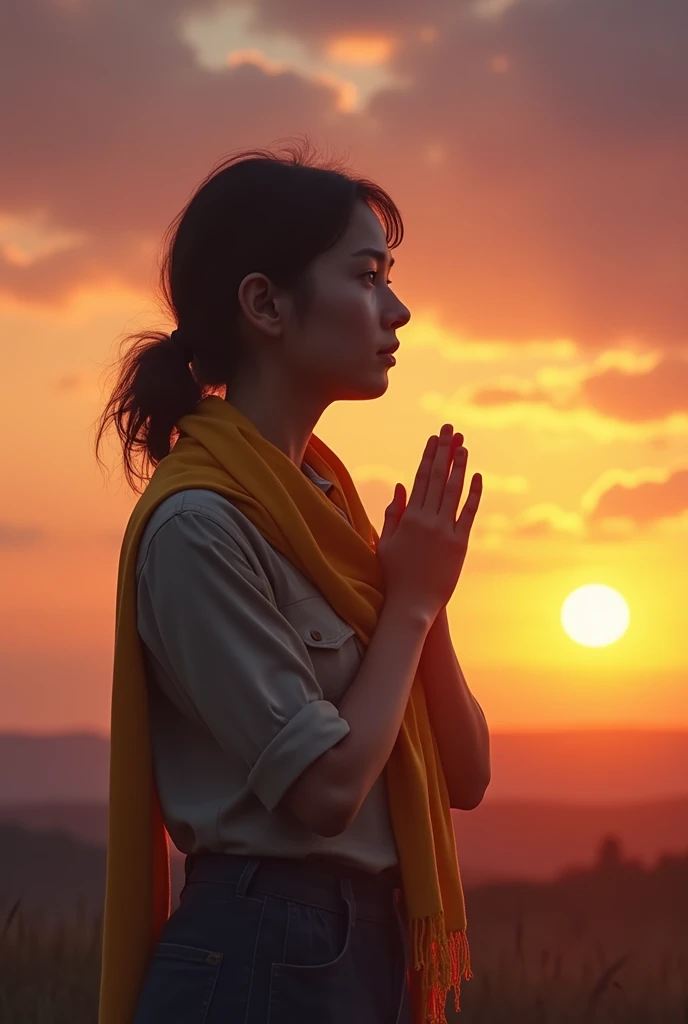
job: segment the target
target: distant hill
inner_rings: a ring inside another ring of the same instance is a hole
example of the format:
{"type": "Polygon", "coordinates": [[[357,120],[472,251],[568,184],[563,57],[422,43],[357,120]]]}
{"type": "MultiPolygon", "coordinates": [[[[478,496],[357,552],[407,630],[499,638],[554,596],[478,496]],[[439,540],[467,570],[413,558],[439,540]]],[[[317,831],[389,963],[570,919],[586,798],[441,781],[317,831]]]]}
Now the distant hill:
{"type": "MultiPolygon", "coordinates": [[[[519,908],[529,908],[531,914],[559,913],[565,908],[584,911],[591,919],[612,918],[639,936],[635,927],[639,919],[643,921],[643,931],[650,925],[674,931],[677,936],[685,934],[685,917],[688,912],[688,850],[682,857],[665,855],[644,866],[630,858],[618,837],[607,835],[597,846],[590,864],[573,867],[541,883],[515,880],[466,887],[468,905],[471,910],[495,922],[513,919],[519,908]]],[[[60,831],[35,829],[5,822],[0,824],[0,922],[5,918],[10,907],[19,899],[24,911],[33,914],[40,912],[44,919],[70,919],[102,912],[105,880],[106,852],[103,847],[81,841],[60,831]]],[[[183,863],[177,854],[171,862],[172,888],[172,909],[176,908],[183,883],[183,863]]]]}
{"type": "Polygon", "coordinates": [[[79,907],[91,912],[102,903],[105,875],[105,852],[102,847],[85,843],[61,831],[38,831],[7,823],[0,823],[0,906],[9,906],[19,898],[25,909],[32,911],[41,910],[49,916],[75,914],[79,907]]]}
{"type": "Polygon", "coordinates": [[[688,914],[688,853],[676,856],[664,855],[646,867],[629,857],[614,836],[608,836],[600,845],[591,864],[564,872],[545,882],[505,882],[482,885],[468,891],[466,901],[473,921],[480,921],[482,934],[476,938],[488,941],[488,924],[491,934],[489,941],[504,940],[500,925],[506,925],[517,940],[512,926],[520,916],[527,924],[525,939],[533,940],[539,932],[546,946],[557,936],[568,932],[568,942],[582,939],[585,946],[596,944],[598,955],[603,948],[631,951],[636,972],[642,961],[650,959],[655,942],[660,936],[673,937],[673,943],[664,945],[677,957],[677,973],[681,973],[688,949],[686,918],[688,914]],[[608,941],[597,943],[605,934],[608,941]]]}
{"type": "MultiPolygon", "coordinates": [[[[492,780],[484,804],[508,800],[553,801],[557,803],[618,804],[688,796],[688,730],[602,729],[537,732],[491,733],[492,780]]],[[[41,735],[8,732],[0,733],[0,803],[97,802],[107,801],[109,764],[109,738],[95,733],[73,733],[41,735]]]]}
{"type": "MultiPolygon", "coordinates": [[[[505,878],[546,879],[573,864],[589,864],[601,837],[611,830],[618,834],[629,854],[647,864],[663,852],[679,853],[688,849],[688,731],[672,731],[588,729],[543,733],[496,733],[491,736],[492,782],[481,805],[471,812],[453,812],[462,875],[467,886],[505,878]]],[[[89,733],[38,735],[0,733],[0,822],[13,822],[37,829],[59,829],[71,837],[102,847],[106,846],[109,757],[109,738],[89,733]]],[[[172,862],[182,865],[182,856],[172,847],[172,862]]]]}
{"type": "Polygon", "coordinates": [[[480,881],[495,878],[541,879],[552,878],[569,867],[591,863],[599,842],[608,832],[618,836],[629,855],[647,866],[663,853],[688,854],[688,797],[633,804],[578,805],[546,801],[484,801],[472,811],[453,811],[459,861],[480,867],[480,881]]]}
{"type": "Polygon", "coordinates": [[[90,802],[107,800],[109,765],[109,738],[93,733],[76,733],[37,735],[4,732],[0,734],[0,803],[19,802],[66,801],[90,802]]]}
{"type": "MultiPolygon", "coordinates": [[[[570,866],[590,864],[603,835],[611,832],[618,836],[628,854],[647,865],[662,853],[688,853],[688,801],[688,797],[645,803],[595,806],[526,801],[485,801],[471,812],[453,811],[458,854],[464,880],[468,886],[501,879],[548,879],[570,866]]],[[[38,830],[59,829],[76,839],[104,847],[107,842],[107,803],[0,804],[0,822],[15,823],[38,830]]],[[[182,862],[182,856],[170,842],[172,858],[182,862]]]]}
{"type": "MultiPolygon", "coordinates": [[[[35,913],[39,911],[47,918],[74,918],[83,913],[91,914],[102,910],[105,887],[106,851],[103,846],[84,842],[63,831],[28,828],[14,823],[0,822],[0,920],[4,917],[3,913],[19,898],[25,910],[35,913]]],[[[178,856],[171,859],[172,904],[176,907],[184,876],[183,863],[178,856]]]]}

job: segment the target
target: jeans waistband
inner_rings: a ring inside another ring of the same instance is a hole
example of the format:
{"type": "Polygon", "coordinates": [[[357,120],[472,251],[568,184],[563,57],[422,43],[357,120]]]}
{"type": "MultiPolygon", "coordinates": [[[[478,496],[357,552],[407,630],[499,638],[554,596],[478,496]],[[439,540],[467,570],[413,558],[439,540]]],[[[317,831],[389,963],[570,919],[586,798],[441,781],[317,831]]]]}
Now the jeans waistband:
{"type": "Polygon", "coordinates": [[[392,911],[394,902],[404,898],[399,866],[374,874],[323,857],[313,856],[302,859],[243,855],[209,851],[202,851],[186,857],[185,870],[187,883],[210,882],[233,884],[243,896],[252,891],[276,896],[333,911],[342,912],[341,880],[346,879],[350,885],[356,907],[356,915],[369,920],[384,922],[392,911]]]}

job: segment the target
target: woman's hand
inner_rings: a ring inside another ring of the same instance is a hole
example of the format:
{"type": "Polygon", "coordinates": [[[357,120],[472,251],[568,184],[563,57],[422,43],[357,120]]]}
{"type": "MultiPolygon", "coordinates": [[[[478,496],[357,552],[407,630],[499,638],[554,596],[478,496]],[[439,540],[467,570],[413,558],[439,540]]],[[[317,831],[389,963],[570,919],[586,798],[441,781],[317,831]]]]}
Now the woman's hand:
{"type": "Polygon", "coordinates": [[[376,549],[385,585],[385,599],[393,598],[411,604],[431,622],[449,600],[457,584],[467,552],[468,540],[482,492],[482,478],[480,474],[473,475],[467,500],[457,521],[456,512],[463,488],[467,461],[467,450],[462,446],[463,434],[454,435],[452,424],[445,424],[440,433],[429,438],[417,472],[409,501],[407,506],[403,484],[396,485],[393,501],[386,509],[384,526],[376,549]]]}

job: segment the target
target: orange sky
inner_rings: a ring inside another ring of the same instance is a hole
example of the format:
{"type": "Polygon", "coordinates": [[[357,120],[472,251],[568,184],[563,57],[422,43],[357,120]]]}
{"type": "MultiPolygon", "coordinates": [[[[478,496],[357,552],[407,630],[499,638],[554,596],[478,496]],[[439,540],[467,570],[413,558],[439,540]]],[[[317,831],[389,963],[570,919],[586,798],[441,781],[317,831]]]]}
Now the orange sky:
{"type": "Polygon", "coordinates": [[[380,181],[399,203],[407,227],[393,273],[395,291],[411,310],[386,395],[374,402],[340,403],[328,409],[315,431],[347,464],[377,530],[397,479],[409,489],[427,436],[448,421],[465,434],[470,472],[483,473],[483,495],[464,570],[449,610],[455,649],[493,730],[588,724],[688,725],[685,567],[688,536],[688,349],[685,283],[688,229],[683,183],[688,170],[686,37],[688,10],[682,0],[609,0],[604,21],[592,0],[464,5],[462,18],[448,17],[444,5],[396,3],[321,6],[310,0],[266,0],[213,15],[187,4],[147,4],[135,18],[113,3],[96,9],[64,0],[36,14],[30,2],[11,11],[3,71],[11,82],[25,81],[19,39],[30,42],[36,71],[11,108],[0,111],[0,132],[11,144],[0,197],[0,328],[5,372],[0,380],[3,504],[0,514],[0,727],[43,731],[70,728],[108,729],[116,573],[122,532],[135,499],[117,472],[115,445],[106,450],[113,477],[105,479],[93,460],[93,431],[121,336],[144,326],[167,327],[156,308],[157,254],[162,234],[198,182],[222,155],[306,131],[319,148],[348,155],[351,167],[380,181]],[[565,596],[585,583],[606,583],[626,597],[632,620],[622,640],[603,648],[582,647],[564,634],[559,617],[565,596]]]}

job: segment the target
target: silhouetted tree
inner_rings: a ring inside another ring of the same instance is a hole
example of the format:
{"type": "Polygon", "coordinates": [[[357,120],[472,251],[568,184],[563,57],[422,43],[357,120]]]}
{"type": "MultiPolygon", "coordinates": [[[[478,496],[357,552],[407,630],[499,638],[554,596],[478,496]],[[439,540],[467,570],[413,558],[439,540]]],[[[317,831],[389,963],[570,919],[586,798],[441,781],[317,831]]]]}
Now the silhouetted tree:
{"type": "Polygon", "coordinates": [[[622,843],[618,836],[614,835],[607,835],[601,841],[597,851],[595,866],[598,870],[609,871],[615,871],[623,865],[625,860],[623,850],[622,843]]]}

